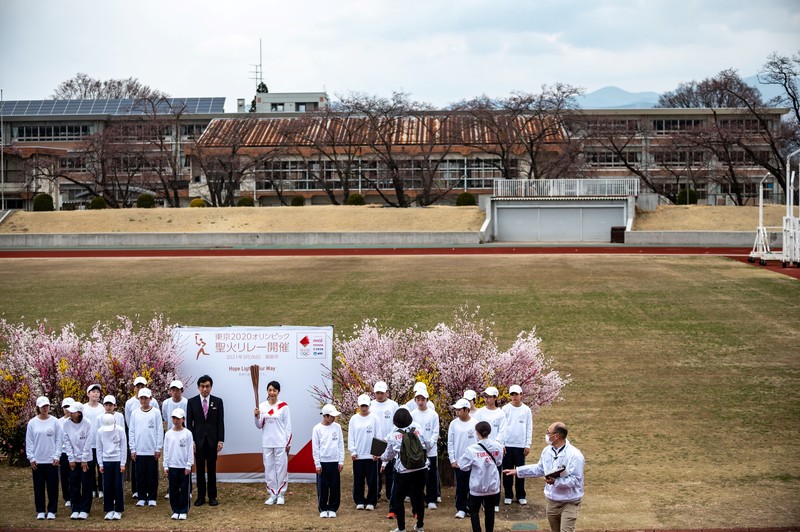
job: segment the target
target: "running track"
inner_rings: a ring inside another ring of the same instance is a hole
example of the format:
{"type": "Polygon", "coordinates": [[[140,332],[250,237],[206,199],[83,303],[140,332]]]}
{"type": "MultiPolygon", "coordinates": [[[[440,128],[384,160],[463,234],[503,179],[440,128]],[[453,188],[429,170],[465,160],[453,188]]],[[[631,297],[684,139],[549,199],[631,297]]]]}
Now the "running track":
{"type": "MultiPolygon", "coordinates": [[[[533,246],[484,245],[472,247],[404,247],[384,248],[378,247],[356,248],[224,248],[194,249],[74,249],[0,250],[0,259],[19,258],[158,258],[181,257],[250,257],[279,256],[372,256],[447,255],[493,255],[506,254],[529,255],[609,254],[624,255],[698,255],[721,256],[746,263],[752,248],[710,247],[666,247],[650,246],[646,247],[620,246],[533,246]]],[[[769,262],[767,266],[751,265],[800,279],[800,267],[783,268],[779,262],[769,262]]]]}

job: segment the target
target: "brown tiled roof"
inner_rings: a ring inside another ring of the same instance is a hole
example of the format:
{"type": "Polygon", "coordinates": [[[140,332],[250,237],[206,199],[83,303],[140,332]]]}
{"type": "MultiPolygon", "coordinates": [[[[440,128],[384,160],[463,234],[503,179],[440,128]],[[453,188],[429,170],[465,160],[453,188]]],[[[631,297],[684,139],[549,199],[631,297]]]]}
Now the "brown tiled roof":
{"type": "MultiPolygon", "coordinates": [[[[431,114],[421,116],[407,116],[399,118],[392,124],[386,121],[375,123],[364,117],[352,117],[244,118],[221,118],[212,120],[198,141],[201,148],[223,148],[236,143],[245,148],[266,147],[308,146],[324,143],[341,145],[351,143],[355,145],[370,146],[379,133],[392,134],[391,143],[398,146],[424,146],[447,145],[477,146],[497,143],[493,129],[472,116],[465,114],[444,115],[431,114]],[[328,121],[328,128],[322,120],[328,121]]],[[[508,116],[508,131],[535,136],[542,135],[539,121],[529,116],[513,117],[508,116]]],[[[545,142],[556,143],[566,140],[563,130],[549,123],[544,134],[545,142]]],[[[504,117],[495,117],[494,124],[501,123],[504,117]]]]}

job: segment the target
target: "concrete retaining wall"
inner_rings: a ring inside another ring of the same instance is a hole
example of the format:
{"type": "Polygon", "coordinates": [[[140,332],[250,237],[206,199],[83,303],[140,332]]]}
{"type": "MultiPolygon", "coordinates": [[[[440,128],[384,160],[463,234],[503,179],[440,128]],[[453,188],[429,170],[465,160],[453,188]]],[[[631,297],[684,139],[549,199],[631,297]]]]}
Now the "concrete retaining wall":
{"type": "Polygon", "coordinates": [[[479,232],[310,232],[306,233],[102,233],[80,234],[0,234],[0,249],[21,248],[33,249],[62,248],[213,248],[217,247],[314,246],[433,246],[477,245],[481,242],[479,232]]]}
{"type": "MultiPolygon", "coordinates": [[[[755,240],[756,232],[754,230],[745,232],[725,231],[630,231],[625,233],[625,245],[687,246],[736,247],[752,247],[755,240]]],[[[782,247],[782,233],[769,233],[769,246],[778,248],[782,247]]]]}

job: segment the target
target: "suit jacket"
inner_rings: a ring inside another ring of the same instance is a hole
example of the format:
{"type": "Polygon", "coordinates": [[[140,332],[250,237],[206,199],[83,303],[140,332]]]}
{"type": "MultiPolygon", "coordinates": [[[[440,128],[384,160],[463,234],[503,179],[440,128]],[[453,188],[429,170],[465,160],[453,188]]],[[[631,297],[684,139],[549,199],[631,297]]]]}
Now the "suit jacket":
{"type": "Polygon", "coordinates": [[[222,399],[213,395],[208,395],[209,405],[207,418],[203,413],[202,402],[202,398],[199,394],[187,400],[186,421],[186,427],[190,430],[197,445],[202,445],[205,440],[208,440],[209,445],[215,447],[218,442],[224,442],[224,408],[222,399]]]}

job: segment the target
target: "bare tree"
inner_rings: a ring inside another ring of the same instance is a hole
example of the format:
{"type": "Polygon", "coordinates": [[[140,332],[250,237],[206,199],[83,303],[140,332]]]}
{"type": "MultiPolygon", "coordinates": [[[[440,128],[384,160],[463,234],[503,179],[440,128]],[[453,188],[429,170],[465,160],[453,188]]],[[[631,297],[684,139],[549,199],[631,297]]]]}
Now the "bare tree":
{"type": "MultiPolygon", "coordinates": [[[[212,206],[234,206],[236,201],[236,194],[240,189],[244,178],[254,174],[263,164],[288,153],[283,146],[254,146],[249,137],[258,137],[258,131],[280,122],[261,121],[255,117],[244,119],[217,119],[212,123],[192,150],[201,169],[205,175],[208,192],[208,198],[212,206]]],[[[279,139],[283,134],[278,134],[279,139]]]]}
{"type": "Polygon", "coordinates": [[[142,84],[137,78],[131,77],[123,79],[112,79],[101,81],[79,72],[76,76],[63,82],[57,86],[50,98],[62,100],[71,99],[135,99],[146,98],[169,97],[166,93],[142,84]]]}
{"type": "Polygon", "coordinates": [[[454,149],[455,145],[460,143],[461,133],[461,128],[455,112],[451,110],[435,111],[430,108],[419,106],[411,111],[407,118],[409,129],[415,130],[416,142],[412,153],[410,162],[412,166],[414,179],[412,185],[417,191],[416,202],[421,206],[430,206],[445,197],[458,182],[444,179],[440,176],[440,169],[454,149]]]}

